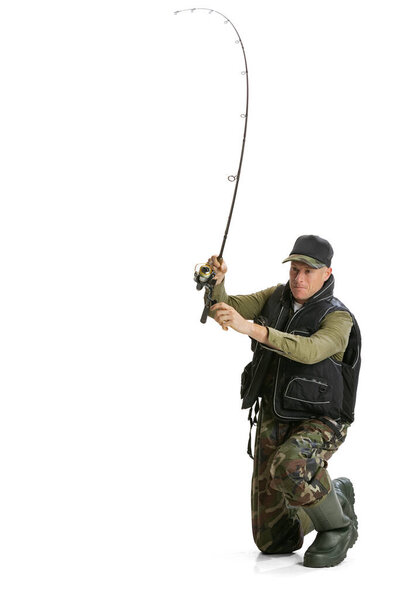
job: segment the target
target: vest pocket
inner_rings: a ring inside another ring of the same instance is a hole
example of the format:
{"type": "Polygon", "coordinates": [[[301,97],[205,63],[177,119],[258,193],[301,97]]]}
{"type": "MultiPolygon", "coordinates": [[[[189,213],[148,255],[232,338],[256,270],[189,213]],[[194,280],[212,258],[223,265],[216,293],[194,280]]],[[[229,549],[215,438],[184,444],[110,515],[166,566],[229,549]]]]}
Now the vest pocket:
{"type": "Polygon", "coordinates": [[[332,398],[332,391],[325,379],[321,378],[292,377],[289,382],[284,393],[283,400],[283,408],[285,409],[305,411],[314,414],[326,414],[332,398]]]}

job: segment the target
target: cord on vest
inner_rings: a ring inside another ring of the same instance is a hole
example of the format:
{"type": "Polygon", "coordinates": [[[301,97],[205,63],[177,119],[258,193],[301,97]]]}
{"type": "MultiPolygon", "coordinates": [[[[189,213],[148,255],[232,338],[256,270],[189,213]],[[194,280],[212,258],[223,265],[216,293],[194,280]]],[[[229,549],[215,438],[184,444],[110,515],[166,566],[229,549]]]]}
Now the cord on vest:
{"type": "Polygon", "coordinates": [[[247,452],[250,457],[250,458],[254,460],[254,457],[252,451],[252,443],[251,436],[253,424],[254,425],[258,423],[257,417],[259,410],[260,406],[259,404],[259,400],[257,399],[254,405],[250,408],[248,416],[248,419],[250,423],[250,427],[248,443],[247,452]],[[253,409],[254,407],[254,418],[252,415],[253,409]]]}

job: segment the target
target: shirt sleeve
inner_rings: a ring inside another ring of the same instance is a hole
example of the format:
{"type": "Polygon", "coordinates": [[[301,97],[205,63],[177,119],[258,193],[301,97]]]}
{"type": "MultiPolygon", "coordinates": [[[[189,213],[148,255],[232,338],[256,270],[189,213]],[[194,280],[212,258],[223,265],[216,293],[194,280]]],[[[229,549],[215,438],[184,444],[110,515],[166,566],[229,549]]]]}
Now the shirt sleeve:
{"type": "MultiPolygon", "coordinates": [[[[217,302],[223,302],[234,308],[241,316],[247,320],[255,319],[260,313],[266,301],[272,294],[278,286],[271,287],[255,293],[247,295],[234,295],[230,296],[225,292],[224,281],[220,284],[214,286],[213,293],[213,299],[217,302]]],[[[213,316],[213,312],[211,311],[209,316],[213,316]]]]}
{"type": "Polygon", "coordinates": [[[326,316],[321,322],[320,329],[315,333],[309,337],[291,334],[268,327],[269,332],[268,339],[268,349],[270,349],[269,344],[282,355],[290,359],[301,363],[312,364],[319,362],[329,357],[341,361],[347,346],[351,329],[353,324],[351,315],[345,311],[334,311],[326,316]]]}

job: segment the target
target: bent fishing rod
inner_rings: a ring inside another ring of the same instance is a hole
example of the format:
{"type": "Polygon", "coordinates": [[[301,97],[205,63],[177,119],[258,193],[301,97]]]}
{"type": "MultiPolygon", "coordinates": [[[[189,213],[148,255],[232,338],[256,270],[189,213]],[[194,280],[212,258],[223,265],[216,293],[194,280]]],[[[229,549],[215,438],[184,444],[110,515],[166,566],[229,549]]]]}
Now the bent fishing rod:
{"type": "MultiPolygon", "coordinates": [[[[240,178],[245,146],[248,120],[249,98],[249,84],[247,60],[243,43],[238,31],[230,19],[220,12],[209,8],[194,8],[175,11],[175,15],[185,12],[206,11],[210,14],[214,13],[221,16],[224,20],[225,25],[229,24],[234,30],[237,36],[235,43],[240,45],[242,50],[245,68],[241,73],[246,78],[246,103],[245,112],[240,115],[244,120],[243,138],[241,148],[239,163],[236,175],[232,175],[228,176],[228,180],[235,183],[231,205],[221,247],[218,257],[219,264],[222,264],[224,250],[230,226],[240,178]]],[[[214,278],[216,274],[212,265],[207,262],[195,266],[194,278],[197,290],[206,289],[204,309],[200,320],[202,324],[206,322],[209,310],[214,301],[212,299],[213,289],[216,283],[214,278]]]]}

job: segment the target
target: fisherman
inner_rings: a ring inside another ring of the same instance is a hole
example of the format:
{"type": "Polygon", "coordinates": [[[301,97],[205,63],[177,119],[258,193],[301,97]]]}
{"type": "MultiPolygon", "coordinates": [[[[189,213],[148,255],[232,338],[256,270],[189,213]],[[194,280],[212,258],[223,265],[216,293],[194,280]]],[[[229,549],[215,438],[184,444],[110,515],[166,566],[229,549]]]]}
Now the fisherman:
{"type": "Polygon", "coordinates": [[[354,418],[354,406],[360,360],[359,353],[361,341],[358,326],[353,316],[343,304],[333,296],[334,281],[331,265],[333,250],[329,242],[315,235],[303,235],[297,239],[291,253],[283,262],[290,262],[289,280],[286,285],[278,285],[250,295],[228,296],[223,285],[228,266],[215,255],[208,261],[216,274],[210,314],[224,330],[233,329],[252,338],[253,359],[242,375],[242,408],[259,411],[257,419],[249,415],[250,423],[257,422],[252,483],[252,519],[254,540],[260,551],[266,554],[290,553],[301,548],[305,534],[315,529],[317,533],[315,540],[304,554],[304,565],[308,567],[329,567],[341,563],[357,538],[357,518],[354,511],[354,490],[351,481],[344,477],[331,481],[327,468],[329,459],[345,440],[348,428],[354,418]]]}

